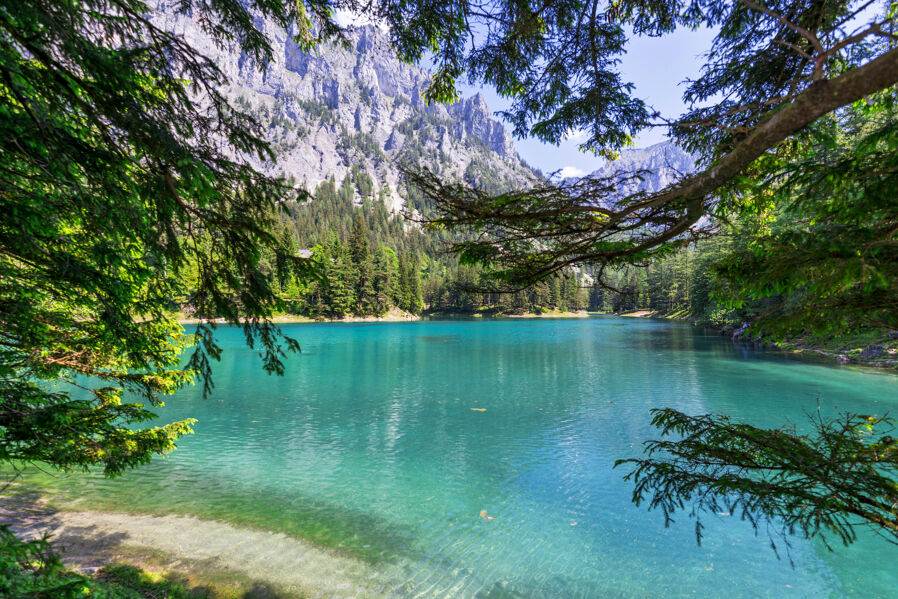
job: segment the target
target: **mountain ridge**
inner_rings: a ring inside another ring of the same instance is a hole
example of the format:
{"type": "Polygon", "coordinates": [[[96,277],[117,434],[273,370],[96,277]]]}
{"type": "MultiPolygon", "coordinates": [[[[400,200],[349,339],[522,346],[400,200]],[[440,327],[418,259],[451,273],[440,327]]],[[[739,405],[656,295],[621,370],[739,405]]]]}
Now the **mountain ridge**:
{"type": "MultiPolygon", "coordinates": [[[[405,186],[399,167],[405,164],[424,166],[449,179],[463,180],[493,193],[536,182],[542,176],[520,159],[509,131],[489,110],[480,92],[450,105],[425,105],[421,95],[431,76],[424,68],[398,61],[385,35],[372,25],[356,26],[347,31],[348,50],[334,43],[324,43],[312,53],[304,52],[293,39],[295,33],[257,15],[256,26],[270,39],[276,56],[263,70],[235,42],[218,47],[191,16],[178,11],[170,1],[159,0],[152,17],[159,25],[178,34],[215,62],[227,78],[226,95],[265,125],[277,159],[253,162],[262,172],[285,175],[310,191],[329,178],[339,182],[349,175],[364,173],[371,178],[371,195],[384,201],[391,211],[420,208],[423,198],[405,186]]],[[[645,148],[622,150],[620,158],[593,171],[589,176],[610,176],[621,171],[647,170],[642,179],[622,186],[616,196],[658,191],[694,169],[694,158],[670,142],[661,142],[645,148]]]]}
{"type": "Polygon", "coordinates": [[[373,182],[372,193],[396,212],[404,207],[416,208],[399,170],[400,163],[422,165],[448,178],[461,179],[489,190],[500,190],[534,181],[540,176],[521,160],[504,125],[493,117],[480,93],[450,105],[425,105],[420,94],[429,82],[430,74],[418,66],[402,63],[396,58],[386,37],[371,25],[358,26],[346,33],[351,52],[333,43],[324,43],[313,53],[305,53],[293,40],[294,34],[257,15],[255,24],[271,41],[276,53],[273,61],[262,70],[235,42],[222,47],[215,44],[190,15],[179,12],[171,3],[160,1],[151,17],[162,27],[179,35],[216,63],[230,81],[224,90],[227,96],[265,125],[277,159],[253,162],[263,172],[288,176],[310,191],[330,177],[339,181],[354,172],[366,172],[373,182]]]}

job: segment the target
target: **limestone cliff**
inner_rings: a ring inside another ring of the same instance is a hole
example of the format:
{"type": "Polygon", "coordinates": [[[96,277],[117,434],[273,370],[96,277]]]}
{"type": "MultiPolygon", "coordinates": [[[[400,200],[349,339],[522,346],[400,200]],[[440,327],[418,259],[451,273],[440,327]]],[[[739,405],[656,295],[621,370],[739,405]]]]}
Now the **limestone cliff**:
{"type": "Polygon", "coordinates": [[[465,179],[480,186],[502,188],[534,179],[534,172],[519,158],[509,133],[492,115],[479,94],[449,106],[439,105],[425,106],[420,95],[431,77],[424,69],[398,61],[383,34],[371,25],[353,29],[348,36],[349,48],[328,43],[312,54],[304,53],[293,40],[293,33],[259,17],[256,25],[273,41],[276,59],[262,71],[236,44],[217,47],[188,14],[179,14],[163,0],[156,7],[153,18],[165,28],[180,35],[214,61],[230,80],[226,91],[236,104],[260,117],[278,157],[273,161],[256,165],[267,172],[285,174],[310,190],[330,175],[338,182],[354,167],[371,175],[376,191],[394,210],[403,207],[405,192],[398,166],[405,162],[418,162],[449,178],[465,179]]]}

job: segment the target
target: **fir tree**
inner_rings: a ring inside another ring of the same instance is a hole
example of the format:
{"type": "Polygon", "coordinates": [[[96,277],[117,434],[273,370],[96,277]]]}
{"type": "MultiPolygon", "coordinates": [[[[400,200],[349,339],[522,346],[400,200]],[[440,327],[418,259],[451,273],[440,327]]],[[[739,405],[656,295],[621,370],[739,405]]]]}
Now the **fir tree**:
{"type": "Polygon", "coordinates": [[[550,279],[548,283],[549,289],[547,300],[548,305],[555,309],[560,309],[562,301],[561,292],[561,282],[560,277],[556,276],[550,279]]]}
{"type": "Polygon", "coordinates": [[[295,277],[293,257],[296,255],[296,249],[293,234],[291,230],[288,226],[282,226],[281,230],[278,236],[278,241],[281,251],[275,257],[275,272],[279,290],[283,296],[288,283],[295,277]]]}
{"type": "MultiPolygon", "coordinates": [[[[282,373],[284,350],[299,350],[295,341],[284,339],[268,317],[284,307],[271,282],[271,256],[283,253],[273,232],[272,209],[289,192],[284,182],[255,170],[251,163],[274,158],[259,123],[222,95],[226,74],[180,36],[161,28],[148,14],[151,5],[135,0],[65,2],[52,0],[5,3],[0,16],[0,278],[0,460],[40,461],[59,468],[101,466],[112,475],[173,449],[177,438],[190,431],[190,420],[142,428],[161,398],[198,378],[211,391],[211,364],[221,353],[209,322],[202,322],[191,337],[169,313],[175,300],[184,301],[202,319],[220,317],[244,327],[248,343],[262,349],[265,371],[282,373]],[[196,343],[185,365],[183,352],[196,343]]],[[[179,2],[180,11],[192,12],[213,44],[233,43],[261,68],[274,56],[273,48],[240,2],[179,2]]],[[[274,1],[253,5],[261,17],[286,28],[309,14],[297,4],[274,1]]],[[[336,28],[324,12],[316,31],[328,37],[336,28]]],[[[306,49],[315,41],[309,32],[301,36],[306,49]]]]}
{"type": "Polygon", "coordinates": [[[341,318],[352,312],[356,302],[353,284],[354,267],[348,248],[341,243],[335,232],[331,231],[328,235],[323,254],[323,275],[320,310],[322,314],[332,318],[341,318]]]}

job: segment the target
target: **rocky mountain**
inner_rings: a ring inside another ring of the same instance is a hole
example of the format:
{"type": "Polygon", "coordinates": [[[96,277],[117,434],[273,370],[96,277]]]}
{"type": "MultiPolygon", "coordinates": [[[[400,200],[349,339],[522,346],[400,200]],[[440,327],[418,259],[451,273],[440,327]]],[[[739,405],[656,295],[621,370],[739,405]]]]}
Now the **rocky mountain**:
{"type": "Polygon", "coordinates": [[[589,175],[596,177],[607,177],[620,173],[628,173],[642,170],[649,171],[642,175],[642,181],[634,180],[622,186],[617,193],[620,198],[640,191],[651,193],[662,189],[675,182],[680,178],[695,171],[695,157],[670,142],[662,142],[642,149],[622,149],[619,159],[609,162],[589,175]]]}
{"type": "Polygon", "coordinates": [[[256,165],[267,172],[284,174],[310,190],[330,176],[339,183],[347,175],[371,177],[368,186],[395,211],[411,200],[412,193],[404,187],[398,166],[409,161],[420,163],[447,177],[463,179],[487,189],[506,187],[534,179],[537,175],[519,158],[509,133],[492,115],[479,94],[449,106],[439,105],[425,106],[420,96],[431,76],[423,69],[397,61],[385,36],[373,26],[356,27],[349,35],[350,49],[331,44],[323,45],[313,54],[304,53],[293,40],[293,33],[259,17],[257,25],[274,43],[276,60],[262,71],[236,44],[217,47],[190,16],[175,12],[170,1],[160,0],[153,15],[161,26],[176,33],[214,60],[231,81],[226,93],[244,109],[255,114],[268,128],[268,135],[277,154],[277,160],[256,165]]]}

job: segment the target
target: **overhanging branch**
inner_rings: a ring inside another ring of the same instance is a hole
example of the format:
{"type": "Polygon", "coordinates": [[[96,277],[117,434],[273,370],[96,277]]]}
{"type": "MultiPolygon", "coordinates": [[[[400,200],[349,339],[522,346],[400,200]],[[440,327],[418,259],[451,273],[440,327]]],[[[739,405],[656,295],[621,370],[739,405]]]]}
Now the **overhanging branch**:
{"type": "Polygon", "coordinates": [[[702,171],[687,177],[654,194],[635,193],[617,201],[614,196],[622,186],[645,173],[627,173],[601,178],[586,178],[575,183],[542,183],[526,190],[490,196],[465,184],[446,183],[427,171],[406,171],[407,178],[434,202],[435,213],[418,219],[426,225],[486,233],[457,243],[453,247],[465,260],[489,265],[496,279],[517,285],[533,283],[573,264],[605,265],[638,263],[705,234],[708,228],[697,223],[706,215],[720,189],[741,174],[759,157],[826,114],[898,83],[898,49],[893,49],[835,78],[815,82],[784,106],[774,110],[728,152],[702,171]]]}

